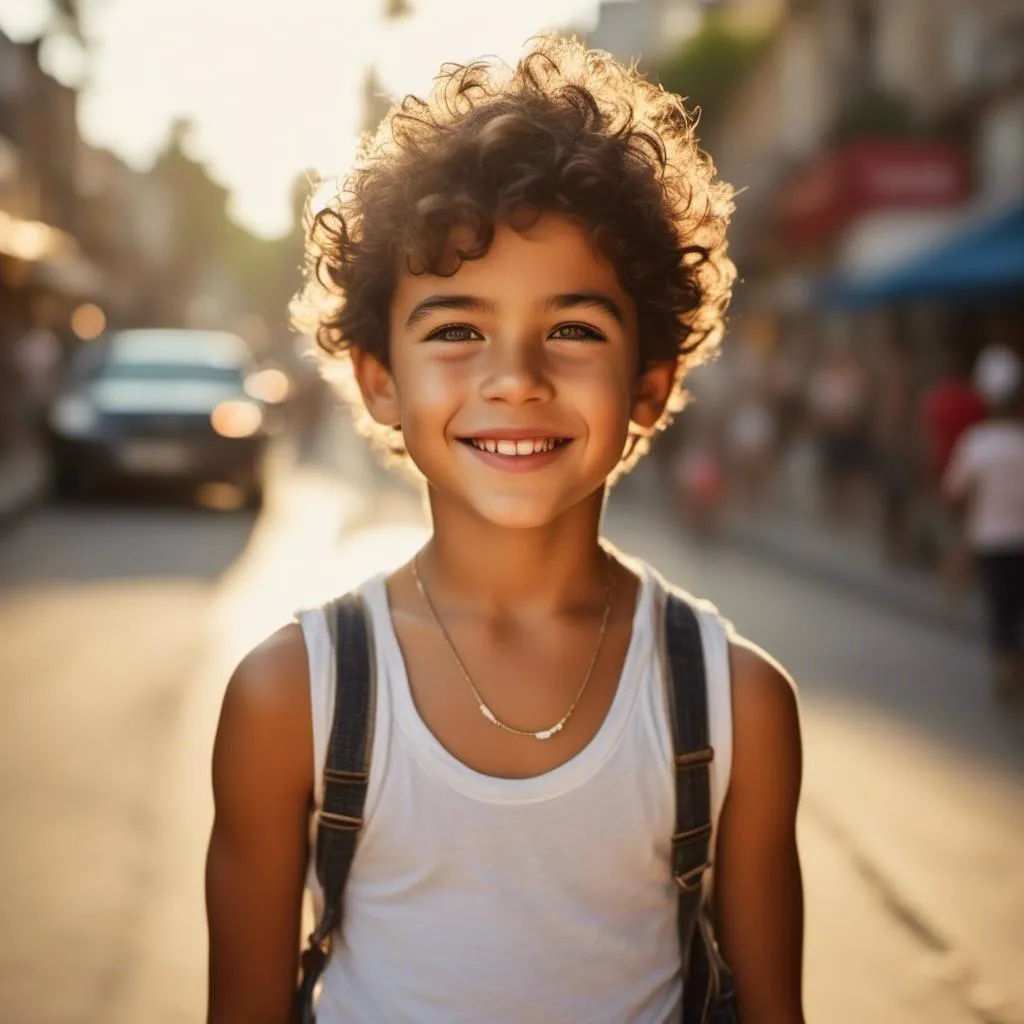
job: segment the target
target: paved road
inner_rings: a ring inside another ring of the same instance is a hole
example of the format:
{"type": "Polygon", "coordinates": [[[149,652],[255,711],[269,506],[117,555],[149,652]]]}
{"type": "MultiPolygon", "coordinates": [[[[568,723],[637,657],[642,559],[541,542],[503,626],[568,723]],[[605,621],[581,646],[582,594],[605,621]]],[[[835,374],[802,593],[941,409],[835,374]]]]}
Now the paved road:
{"type": "MultiPolygon", "coordinates": [[[[209,823],[208,756],[224,682],[238,657],[301,605],[349,586],[373,570],[402,560],[424,535],[418,506],[400,486],[381,487],[361,458],[340,460],[351,484],[310,465],[280,467],[269,507],[258,520],[243,514],[125,505],[43,510],[0,538],[0,798],[5,824],[0,879],[0,1019],[7,1024],[191,1022],[201,1019],[206,975],[201,866],[209,823]]],[[[1024,823],[1022,719],[996,714],[985,699],[982,654],[963,639],[907,622],[733,552],[696,549],[641,495],[624,493],[608,515],[615,542],[657,563],[668,576],[717,601],[746,633],[785,661],[802,686],[807,769],[801,836],[808,896],[807,1019],[837,1024],[1024,1022],[1024,989],[1017,966],[1024,951],[1024,895],[1019,850],[1024,823]]]]}

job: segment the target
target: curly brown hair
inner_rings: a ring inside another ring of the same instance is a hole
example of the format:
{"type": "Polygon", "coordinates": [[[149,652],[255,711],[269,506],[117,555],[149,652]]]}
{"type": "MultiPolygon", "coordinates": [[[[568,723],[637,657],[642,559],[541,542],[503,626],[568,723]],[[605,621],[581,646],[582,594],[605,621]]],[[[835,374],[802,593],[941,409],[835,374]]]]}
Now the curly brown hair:
{"type": "Polygon", "coordinates": [[[587,229],[596,248],[611,261],[637,308],[640,369],[674,360],[677,366],[675,387],[664,419],[683,406],[685,372],[716,351],[736,271],[726,254],[726,230],[732,210],[732,188],[717,179],[711,160],[697,145],[694,120],[678,97],[646,81],[636,70],[575,40],[546,34],[533,40],[529,52],[511,69],[483,62],[444,65],[427,99],[408,95],[391,109],[375,133],[363,137],[354,167],[332,199],[316,211],[308,205],[304,288],[291,303],[295,327],[313,336],[329,364],[355,346],[389,365],[389,309],[402,259],[410,271],[453,275],[463,260],[484,257],[492,243],[496,225],[551,211],[571,216],[587,229]],[[453,229],[471,229],[472,244],[451,254],[453,229]]]}

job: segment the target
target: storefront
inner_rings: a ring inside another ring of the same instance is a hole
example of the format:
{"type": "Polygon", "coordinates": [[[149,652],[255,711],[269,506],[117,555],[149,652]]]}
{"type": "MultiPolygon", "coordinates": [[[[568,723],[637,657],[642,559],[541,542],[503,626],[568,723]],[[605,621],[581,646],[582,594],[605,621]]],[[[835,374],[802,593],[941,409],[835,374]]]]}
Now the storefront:
{"type": "Polygon", "coordinates": [[[57,343],[70,338],[72,314],[82,301],[95,298],[100,294],[102,279],[99,270],[81,254],[74,239],[68,234],[42,222],[20,219],[0,210],[0,448],[12,445],[25,428],[26,381],[22,346],[31,331],[49,332],[57,343]]]}

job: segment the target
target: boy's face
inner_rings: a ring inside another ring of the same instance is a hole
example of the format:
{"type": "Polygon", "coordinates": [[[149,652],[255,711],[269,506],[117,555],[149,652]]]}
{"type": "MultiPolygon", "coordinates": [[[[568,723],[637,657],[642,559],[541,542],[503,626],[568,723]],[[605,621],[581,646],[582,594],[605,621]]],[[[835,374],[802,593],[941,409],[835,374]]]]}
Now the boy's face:
{"type": "Polygon", "coordinates": [[[497,526],[526,529],[545,525],[598,491],[622,458],[631,420],[641,429],[653,428],[671,391],[674,366],[665,364],[639,377],[636,309],[619,283],[614,268],[592,246],[582,228],[564,216],[546,214],[525,234],[498,224],[493,244],[483,259],[464,262],[452,277],[400,272],[390,312],[390,372],[371,356],[354,352],[356,374],[371,414],[380,422],[401,427],[407,451],[435,491],[435,501],[454,502],[497,526]]]}

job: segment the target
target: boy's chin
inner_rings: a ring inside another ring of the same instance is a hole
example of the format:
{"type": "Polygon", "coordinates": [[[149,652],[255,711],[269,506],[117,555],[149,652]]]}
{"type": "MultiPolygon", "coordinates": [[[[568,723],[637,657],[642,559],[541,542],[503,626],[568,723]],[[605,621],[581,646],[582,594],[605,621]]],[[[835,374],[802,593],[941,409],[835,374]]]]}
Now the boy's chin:
{"type": "Polygon", "coordinates": [[[479,518],[498,529],[515,530],[530,530],[541,529],[549,525],[558,518],[558,511],[550,509],[544,510],[525,508],[517,508],[503,507],[501,508],[479,508],[475,509],[479,518]]]}
{"type": "Polygon", "coordinates": [[[579,506],[588,504],[590,499],[586,497],[575,501],[566,496],[563,500],[544,500],[535,496],[503,496],[492,494],[464,496],[464,501],[478,519],[498,529],[517,530],[531,530],[542,529],[549,526],[579,506]]]}

